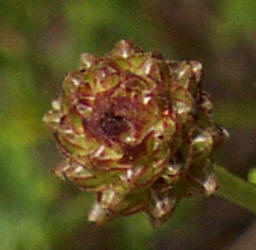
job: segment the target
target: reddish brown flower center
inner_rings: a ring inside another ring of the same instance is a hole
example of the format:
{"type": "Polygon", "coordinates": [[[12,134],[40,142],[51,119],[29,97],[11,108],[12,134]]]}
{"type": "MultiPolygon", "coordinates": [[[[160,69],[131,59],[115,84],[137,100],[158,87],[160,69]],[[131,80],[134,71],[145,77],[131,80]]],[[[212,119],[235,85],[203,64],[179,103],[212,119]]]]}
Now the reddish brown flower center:
{"type": "Polygon", "coordinates": [[[109,138],[113,139],[117,138],[117,137],[128,129],[128,124],[125,118],[118,116],[116,116],[112,113],[105,113],[103,117],[100,122],[100,126],[104,134],[109,138]]]}

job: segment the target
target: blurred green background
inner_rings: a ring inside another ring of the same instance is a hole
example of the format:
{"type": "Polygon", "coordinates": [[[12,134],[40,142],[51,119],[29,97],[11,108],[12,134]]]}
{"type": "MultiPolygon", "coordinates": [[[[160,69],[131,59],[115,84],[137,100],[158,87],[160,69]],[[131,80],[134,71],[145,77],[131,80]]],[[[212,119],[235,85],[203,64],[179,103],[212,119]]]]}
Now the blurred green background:
{"type": "Polygon", "coordinates": [[[232,246],[233,242],[244,234],[254,221],[254,216],[248,212],[216,197],[210,198],[196,197],[182,202],[170,220],[159,229],[153,230],[144,215],[140,214],[127,218],[121,219],[100,227],[88,223],[86,218],[92,199],[92,195],[80,191],[70,184],[62,182],[52,174],[51,170],[62,158],[57,149],[51,133],[42,122],[42,116],[50,107],[50,102],[59,94],[64,73],[76,68],[79,56],[83,52],[91,52],[97,55],[105,54],[118,39],[129,38],[147,50],[158,49],[167,58],[178,60],[187,59],[195,59],[201,61],[204,66],[203,85],[210,93],[215,106],[215,120],[229,130],[231,138],[215,155],[216,161],[244,179],[250,168],[256,165],[256,0],[221,0],[217,1],[197,0],[143,0],[139,1],[97,0],[72,1],[68,0],[0,0],[0,177],[0,249],[6,250],[19,249],[31,250],[36,249],[73,249],[99,250],[112,249],[225,249],[232,246]]]}

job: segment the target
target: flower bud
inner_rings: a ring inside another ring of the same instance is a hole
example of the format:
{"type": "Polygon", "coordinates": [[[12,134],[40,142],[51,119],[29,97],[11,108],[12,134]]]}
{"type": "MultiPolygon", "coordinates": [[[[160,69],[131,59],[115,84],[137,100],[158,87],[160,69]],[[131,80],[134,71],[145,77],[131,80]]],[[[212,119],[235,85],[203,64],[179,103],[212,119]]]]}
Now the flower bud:
{"type": "Polygon", "coordinates": [[[44,120],[53,130],[61,152],[65,155],[66,161],[58,166],[54,171],[58,177],[72,182],[84,190],[96,193],[97,198],[89,216],[89,220],[97,223],[101,223],[120,216],[125,216],[141,211],[148,214],[154,227],[159,225],[169,217],[178,203],[182,198],[198,192],[208,195],[214,193],[217,183],[210,167],[211,155],[215,145],[228,134],[212,121],[212,104],[207,95],[201,88],[200,79],[202,68],[202,64],[196,61],[184,61],[180,62],[165,60],[161,55],[144,51],[136,46],[130,41],[122,40],[116,44],[113,50],[103,57],[95,57],[89,53],[81,56],[80,68],[67,74],[63,82],[63,90],[59,98],[52,103],[52,109],[44,116],[44,120]]]}

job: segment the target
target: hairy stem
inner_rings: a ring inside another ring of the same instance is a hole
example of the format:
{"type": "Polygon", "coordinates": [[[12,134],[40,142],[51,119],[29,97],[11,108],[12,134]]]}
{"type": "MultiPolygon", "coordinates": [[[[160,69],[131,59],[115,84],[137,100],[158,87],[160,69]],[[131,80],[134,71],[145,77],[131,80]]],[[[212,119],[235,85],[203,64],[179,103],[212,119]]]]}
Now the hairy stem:
{"type": "Polygon", "coordinates": [[[252,212],[256,213],[256,186],[237,177],[223,168],[217,165],[213,165],[219,184],[219,188],[216,193],[216,195],[231,202],[240,206],[252,212]]]}

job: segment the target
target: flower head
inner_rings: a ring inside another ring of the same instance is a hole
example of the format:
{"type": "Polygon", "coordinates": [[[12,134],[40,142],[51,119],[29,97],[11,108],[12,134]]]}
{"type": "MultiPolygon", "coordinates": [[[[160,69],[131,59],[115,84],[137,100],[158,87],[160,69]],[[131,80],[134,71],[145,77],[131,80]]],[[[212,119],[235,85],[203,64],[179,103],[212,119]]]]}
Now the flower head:
{"type": "Polygon", "coordinates": [[[201,192],[208,195],[214,193],[217,183],[210,168],[210,156],[214,148],[226,135],[226,131],[211,120],[212,104],[207,95],[201,88],[200,80],[202,65],[196,61],[184,61],[180,62],[165,60],[161,55],[145,52],[137,47],[131,41],[123,40],[115,45],[114,49],[104,57],[95,57],[89,53],[81,56],[80,68],[67,74],[63,83],[63,90],[61,96],[52,103],[52,109],[44,116],[44,120],[53,130],[61,151],[65,154],[66,161],[58,166],[54,171],[60,178],[69,180],[84,190],[97,193],[97,198],[89,216],[90,221],[100,223],[119,216],[125,216],[136,212],[143,211],[149,215],[153,224],[157,226],[167,219],[182,198],[197,192],[201,192]]]}

